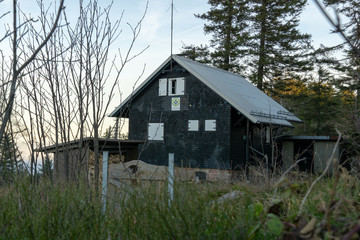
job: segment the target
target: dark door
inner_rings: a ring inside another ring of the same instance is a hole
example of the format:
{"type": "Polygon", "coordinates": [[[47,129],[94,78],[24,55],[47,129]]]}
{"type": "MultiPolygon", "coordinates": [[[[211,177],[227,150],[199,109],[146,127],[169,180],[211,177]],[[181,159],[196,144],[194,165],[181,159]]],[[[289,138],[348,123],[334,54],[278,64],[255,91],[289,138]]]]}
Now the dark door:
{"type": "Polygon", "coordinates": [[[301,171],[309,172],[313,173],[314,171],[314,161],[313,163],[314,157],[314,146],[313,141],[295,141],[294,144],[294,158],[296,161],[300,159],[305,158],[304,160],[298,163],[299,169],[301,171]]]}

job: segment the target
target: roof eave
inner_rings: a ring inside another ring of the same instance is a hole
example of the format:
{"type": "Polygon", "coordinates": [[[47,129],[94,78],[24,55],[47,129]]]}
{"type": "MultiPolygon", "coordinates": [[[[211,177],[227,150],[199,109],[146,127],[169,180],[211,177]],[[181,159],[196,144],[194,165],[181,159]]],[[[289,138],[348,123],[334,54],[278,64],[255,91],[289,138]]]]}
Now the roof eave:
{"type": "Polygon", "coordinates": [[[159,75],[160,70],[164,68],[173,58],[174,57],[170,56],[152,73],[149,77],[134,90],[122,103],[109,114],[108,117],[118,117],[119,113],[120,115],[121,110],[130,100],[135,98],[141,91],[141,90],[149,84],[154,78],[158,73],[159,75]]]}

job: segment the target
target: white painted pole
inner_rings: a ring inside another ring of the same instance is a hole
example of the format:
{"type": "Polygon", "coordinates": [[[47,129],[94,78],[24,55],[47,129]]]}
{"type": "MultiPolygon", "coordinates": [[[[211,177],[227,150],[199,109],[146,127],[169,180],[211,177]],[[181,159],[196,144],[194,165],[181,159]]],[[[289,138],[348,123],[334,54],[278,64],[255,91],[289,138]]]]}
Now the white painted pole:
{"type": "Polygon", "coordinates": [[[106,209],[107,190],[108,170],[108,156],[109,152],[108,151],[104,151],[103,153],[102,170],[102,202],[103,206],[102,209],[102,213],[105,213],[106,209]]]}
{"type": "Polygon", "coordinates": [[[172,200],[173,202],[174,185],[173,187],[174,177],[174,153],[169,153],[169,159],[168,168],[169,174],[168,179],[168,183],[169,201],[169,208],[171,205],[172,200]]]}

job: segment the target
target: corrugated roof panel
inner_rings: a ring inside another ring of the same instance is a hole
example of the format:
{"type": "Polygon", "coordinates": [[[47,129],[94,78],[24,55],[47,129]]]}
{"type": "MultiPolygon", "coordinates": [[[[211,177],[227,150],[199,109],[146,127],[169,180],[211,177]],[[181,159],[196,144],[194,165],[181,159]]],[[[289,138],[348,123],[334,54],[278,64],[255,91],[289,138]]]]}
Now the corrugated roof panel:
{"type": "MultiPolygon", "coordinates": [[[[257,88],[252,84],[240,75],[193,61],[189,59],[175,55],[172,55],[174,60],[215,92],[254,123],[263,123],[287,126],[292,128],[292,124],[289,121],[301,122],[301,120],[292,114],[282,106],[257,88]]],[[[162,64],[128,97],[108,116],[115,117],[119,115],[122,108],[126,107],[128,102],[134,97],[155,78],[156,74],[172,59],[170,57],[162,64]]]]}
{"type": "Polygon", "coordinates": [[[287,111],[285,108],[261,91],[240,75],[232,73],[196,62],[179,56],[174,56],[174,60],[194,75],[200,80],[226,100],[235,108],[243,114],[253,122],[256,123],[269,123],[292,126],[288,121],[294,121],[301,122],[301,120],[287,111]]]}

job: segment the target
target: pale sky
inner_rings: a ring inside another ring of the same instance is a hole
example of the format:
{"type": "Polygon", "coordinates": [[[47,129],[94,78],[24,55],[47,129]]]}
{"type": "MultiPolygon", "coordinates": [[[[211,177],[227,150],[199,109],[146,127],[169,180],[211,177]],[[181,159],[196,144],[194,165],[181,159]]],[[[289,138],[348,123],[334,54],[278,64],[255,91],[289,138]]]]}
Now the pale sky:
{"type": "MultiPolygon", "coordinates": [[[[158,67],[170,54],[170,28],[171,0],[149,0],[147,12],[145,17],[139,37],[135,44],[133,53],[137,53],[147,46],[150,46],[147,50],[135,59],[127,66],[122,74],[120,82],[121,90],[123,94],[123,98],[130,94],[137,79],[142,70],[144,65],[146,65],[145,71],[141,79],[137,82],[137,86],[158,67]]],[[[212,37],[204,34],[203,29],[204,20],[195,18],[194,14],[198,14],[206,12],[210,7],[206,0],[174,0],[174,34],[173,53],[179,53],[181,48],[184,43],[188,45],[193,44],[197,45],[202,44],[209,44],[209,39],[212,37]]],[[[115,53],[119,47],[124,52],[128,47],[131,37],[131,33],[127,24],[135,26],[142,16],[145,11],[147,0],[114,0],[111,16],[114,20],[120,17],[122,12],[124,12],[121,27],[123,31],[113,46],[115,53]]],[[[330,26],[314,4],[312,0],[309,0],[309,4],[301,15],[300,28],[301,32],[312,34],[314,47],[318,47],[321,43],[328,46],[338,43],[341,40],[339,36],[334,34],[330,34],[330,26]]],[[[35,0],[19,0],[20,5],[24,13],[33,17],[37,15],[38,8],[35,0]]],[[[65,0],[66,10],[67,14],[71,21],[75,22],[78,11],[78,1],[65,0]]],[[[0,15],[8,9],[11,10],[11,0],[6,0],[0,4],[0,15]]],[[[55,5],[49,5],[50,0],[44,0],[46,6],[50,6],[49,10],[55,12],[55,5]]],[[[112,101],[114,102],[109,110],[110,113],[119,103],[119,99],[112,101]]],[[[105,7],[112,1],[109,0],[102,0],[98,3],[105,7]]],[[[0,26],[6,25],[6,19],[0,19],[0,26]]],[[[3,49],[3,43],[0,47],[3,49]]]]}
{"type": "MultiPolygon", "coordinates": [[[[146,69],[144,75],[141,80],[146,79],[170,54],[170,28],[171,0],[150,0],[147,14],[144,20],[143,27],[139,40],[136,45],[139,50],[145,46],[150,45],[148,49],[140,56],[135,59],[133,63],[128,66],[123,76],[124,85],[123,92],[125,97],[130,93],[134,82],[137,78],[142,66],[146,63],[146,69]]],[[[209,39],[212,37],[204,34],[203,29],[204,21],[200,19],[195,18],[194,14],[204,13],[211,7],[207,4],[207,0],[174,0],[174,41],[173,53],[179,53],[183,43],[188,45],[193,44],[197,45],[202,44],[209,44],[209,39]]],[[[312,0],[310,0],[306,10],[301,14],[300,29],[303,33],[308,33],[312,35],[313,43],[316,48],[322,44],[330,46],[340,42],[341,40],[339,36],[334,34],[330,34],[330,25],[325,19],[316,6],[314,5],[312,0]]],[[[125,10],[124,20],[134,24],[139,19],[146,4],[145,0],[137,1],[122,1],[116,2],[116,7],[125,10]]],[[[121,45],[121,37],[118,45],[121,45]]],[[[137,85],[141,83],[140,80],[137,85]]]]}
{"type": "MultiPolygon", "coordinates": [[[[143,28],[135,48],[140,49],[145,46],[149,45],[149,48],[140,56],[135,59],[133,63],[129,65],[124,74],[123,80],[125,85],[130,87],[137,78],[142,66],[146,63],[146,69],[142,80],[146,79],[170,54],[170,12],[171,0],[150,0],[147,14],[144,20],[143,28]]],[[[193,44],[197,45],[202,44],[209,44],[209,39],[212,37],[204,34],[203,29],[204,21],[200,19],[195,18],[194,13],[205,13],[211,7],[207,4],[207,0],[174,0],[174,38],[173,53],[179,53],[183,43],[188,45],[193,44]]],[[[330,26],[311,0],[301,16],[301,23],[300,30],[304,33],[310,33],[313,37],[313,43],[315,47],[319,47],[321,43],[328,46],[333,45],[341,41],[340,37],[334,34],[330,34],[330,26]]],[[[140,17],[147,1],[139,0],[137,1],[120,1],[116,3],[116,7],[125,11],[124,20],[129,22],[135,24],[140,17]]],[[[124,96],[129,94],[132,88],[124,87],[124,96]]],[[[122,40],[124,36],[119,39],[119,45],[122,45],[122,40]]]]}

